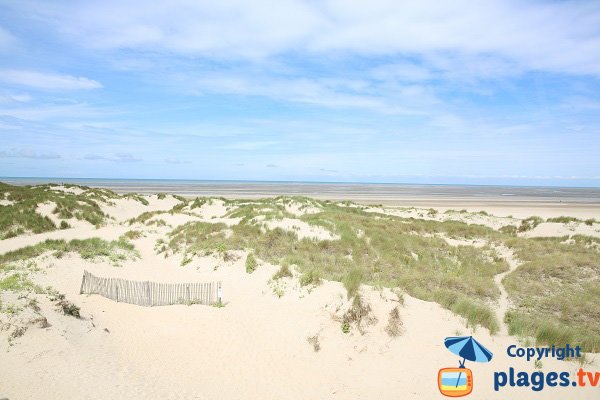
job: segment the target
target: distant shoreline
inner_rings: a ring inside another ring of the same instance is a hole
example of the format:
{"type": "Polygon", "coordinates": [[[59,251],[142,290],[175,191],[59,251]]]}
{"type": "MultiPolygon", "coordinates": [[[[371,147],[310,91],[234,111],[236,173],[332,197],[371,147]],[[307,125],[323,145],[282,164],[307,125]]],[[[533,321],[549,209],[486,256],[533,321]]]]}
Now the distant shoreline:
{"type": "Polygon", "coordinates": [[[1,182],[19,185],[52,183],[59,184],[73,184],[110,189],[118,193],[132,192],[143,194],[163,193],[194,197],[199,196],[220,196],[232,198],[254,198],[284,195],[297,195],[339,201],[348,200],[364,203],[380,203],[388,205],[441,206],[461,205],[520,204],[524,206],[575,204],[600,206],[600,188],[592,188],[525,186],[501,186],[434,184],[359,183],[301,182],[221,181],[146,179],[104,179],[58,178],[7,178],[0,178],[1,182]]]}

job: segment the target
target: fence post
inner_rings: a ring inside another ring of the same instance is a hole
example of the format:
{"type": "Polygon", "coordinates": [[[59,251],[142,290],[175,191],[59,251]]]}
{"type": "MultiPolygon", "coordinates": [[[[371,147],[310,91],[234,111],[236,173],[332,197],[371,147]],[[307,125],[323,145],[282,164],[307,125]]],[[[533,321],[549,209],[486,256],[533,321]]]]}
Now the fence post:
{"type": "Polygon", "coordinates": [[[86,272],[88,271],[84,271],[83,278],[82,276],[82,281],[80,290],[80,294],[83,294],[84,292],[84,285],[86,277],[86,272]]]}
{"type": "Polygon", "coordinates": [[[220,304],[222,304],[222,287],[221,282],[218,282],[217,285],[217,302],[220,304]]]}
{"type": "Polygon", "coordinates": [[[116,302],[119,302],[119,288],[117,284],[116,283],[115,281],[115,288],[116,302]]]}
{"type": "Polygon", "coordinates": [[[149,281],[147,281],[145,282],[146,286],[147,299],[147,303],[149,306],[153,306],[150,287],[149,281]]]}

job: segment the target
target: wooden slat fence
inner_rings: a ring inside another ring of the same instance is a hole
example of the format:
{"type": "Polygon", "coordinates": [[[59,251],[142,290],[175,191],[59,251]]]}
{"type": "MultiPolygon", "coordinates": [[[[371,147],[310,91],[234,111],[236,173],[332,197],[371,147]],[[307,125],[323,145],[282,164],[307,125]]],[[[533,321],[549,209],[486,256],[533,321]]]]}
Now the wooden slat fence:
{"type": "Polygon", "coordinates": [[[222,291],[221,282],[203,283],[159,283],[147,281],[134,281],[117,278],[107,278],[97,277],[84,270],[80,293],[97,294],[115,301],[144,306],[157,306],[179,304],[203,304],[210,305],[222,302],[222,291]]]}

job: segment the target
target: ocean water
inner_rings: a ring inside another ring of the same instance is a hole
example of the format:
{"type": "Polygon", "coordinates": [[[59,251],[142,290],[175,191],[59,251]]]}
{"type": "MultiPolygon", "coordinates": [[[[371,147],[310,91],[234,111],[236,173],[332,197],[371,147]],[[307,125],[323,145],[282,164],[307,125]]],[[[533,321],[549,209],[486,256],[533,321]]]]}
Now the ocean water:
{"type": "Polygon", "coordinates": [[[424,198],[509,201],[519,200],[524,201],[543,201],[600,204],[600,188],[549,187],[537,186],[508,186],[403,184],[311,182],[220,181],[158,179],[112,179],[68,178],[22,178],[0,177],[1,182],[18,185],[30,185],[51,183],[62,184],[73,184],[110,189],[120,193],[131,192],[146,194],[162,192],[187,196],[257,197],[283,195],[302,195],[333,199],[350,199],[378,200],[412,198],[424,198]]]}

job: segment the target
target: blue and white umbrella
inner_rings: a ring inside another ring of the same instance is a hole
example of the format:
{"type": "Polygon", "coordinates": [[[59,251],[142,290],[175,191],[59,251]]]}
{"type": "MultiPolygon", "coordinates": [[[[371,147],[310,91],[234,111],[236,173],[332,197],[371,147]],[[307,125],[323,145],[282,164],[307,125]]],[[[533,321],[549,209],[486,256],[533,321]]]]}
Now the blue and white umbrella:
{"type": "Polygon", "coordinates": [[[467,360],[477,362],[488,362],[493,358],[493,353],[486,348],[471,336],[464,336],[460,337],[447,337],[444,341],[445,346],[453,353],[463,358],[462,366],[464,365],[464,361],[467,360]]]}
{"type": "MultiPolygon", "coordinates": [[[[463,358],[462,362],[460,362],[460,368],[464,368],[465,359],[466,360],[477,362],[488,362],[493,358],[493,353],[486,348],[471,336],[464,336],[460,337],[447,337],[444,341],[445,346],[453,353],[463,358]]],[[[461,374],[460,372],[457,381],[457,386],[460,379],[461,374]]]]}

